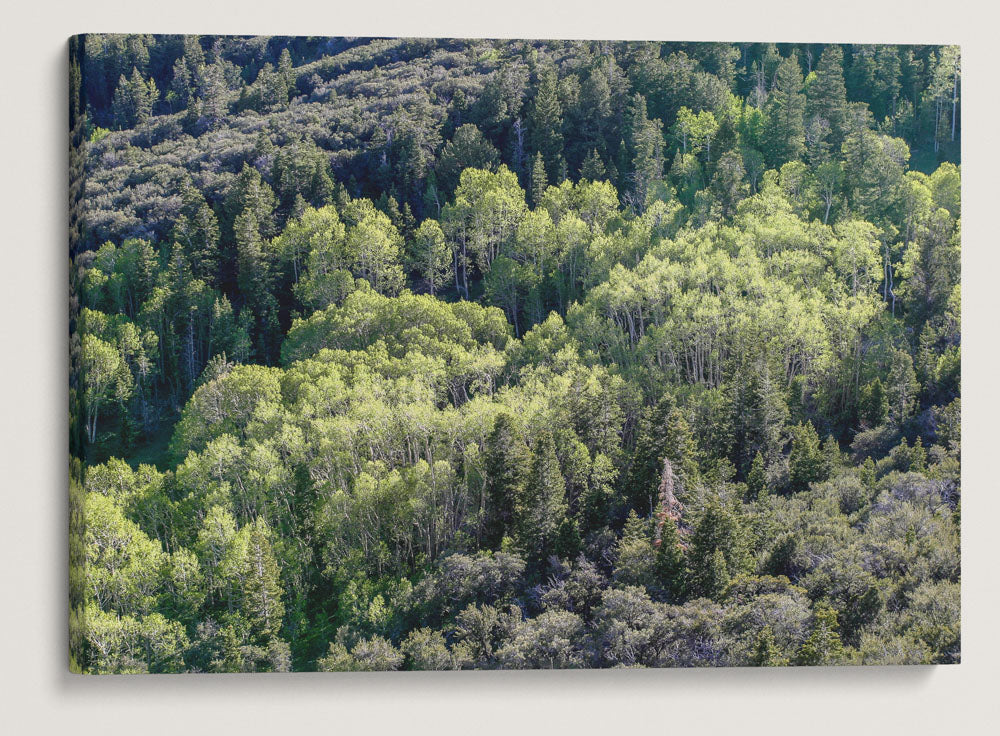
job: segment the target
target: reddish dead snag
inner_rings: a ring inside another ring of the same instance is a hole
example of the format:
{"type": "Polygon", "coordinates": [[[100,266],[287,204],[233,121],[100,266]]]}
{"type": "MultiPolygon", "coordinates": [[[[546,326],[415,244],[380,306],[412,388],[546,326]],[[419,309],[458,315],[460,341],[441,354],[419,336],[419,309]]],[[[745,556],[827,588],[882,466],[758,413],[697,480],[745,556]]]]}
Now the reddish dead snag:
{"type": "MultiPolygon", "coordinates": [[[[675,490],[678,480],[673,470],[670,460],[665,458],[663,462],[663,470],[661,476],[661,481],[658,489],[659,509],[656,515],[656,521],[654,545],[657,549],[660,545],[663,525],[668,521],[677,525],[679,534],[683,534],[687,531],[682,522],[684,505],[676,498],[675,490]]],[[[682,540],[681,546],[687,548],[682,540]]]]}

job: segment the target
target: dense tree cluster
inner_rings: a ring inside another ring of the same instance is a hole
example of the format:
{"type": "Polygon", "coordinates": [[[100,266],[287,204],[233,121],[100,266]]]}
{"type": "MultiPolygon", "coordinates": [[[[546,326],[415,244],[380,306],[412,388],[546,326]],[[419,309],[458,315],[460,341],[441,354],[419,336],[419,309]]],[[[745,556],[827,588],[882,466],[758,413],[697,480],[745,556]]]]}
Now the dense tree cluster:
{"type": "Polygon", "coordinates": [[[357,670],[956,662],[959,658],[960,368],[960,68],[957,48],[944,47],[127,36],[74,38],[71,57],[71,646],[74,666],[90,672],[357,670]]]}

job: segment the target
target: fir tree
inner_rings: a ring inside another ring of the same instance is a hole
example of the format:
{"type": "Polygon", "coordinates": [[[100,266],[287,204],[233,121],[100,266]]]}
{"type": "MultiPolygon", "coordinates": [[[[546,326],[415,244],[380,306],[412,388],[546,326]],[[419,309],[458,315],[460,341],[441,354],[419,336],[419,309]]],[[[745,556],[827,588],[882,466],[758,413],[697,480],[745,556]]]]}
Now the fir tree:
{"type": "Polygon", "coordinates": [[[584,530],[588,532],[600,529],[606,522],[612,511],[615,496],[614,485],[618,475],[618,471],[611,459],[603,453],[597,453],[592,463],[587,486],[582,501],[582,518],[584,530]]]}
{"type": "Polygon", "coordinates": [[[789,412],[788,407],[773,379],[766,361],[762,359],[747,361],[726,387],[735,448],[734,460],[738,469],[746,474],[757,452],[762,453],[766,467],[777,460],[783,443],[782,436],[789,412]]]}
{"type": "Polygon", "coordinates": [[[520,546],[528,557],[536,561],[544,560],[552,552],[558,530],[566,513],[565,492],[565,482],[560,469],[552,433],[543,429],[538,435],[523,500],[519,510],[519,536],[520,546]]]}
{"type": "Polygon", "coordinates": [[[791,451],[789,457],[789,479],[792,490],[805,490],[811,483],[825,480],[829,474],[829,467],[821,447],[819,439],[811,421],[799,424],[792,428],[792,438],[791,451]]]}
{"type": "Polygon", "coordinates": [[[834,150],[838,150],[845,134],[847,118],[847,100],[843,72],[843,52],[838,44],[829,44],[824,47],[815,71],[815,77],[811,82],[807,90],[807,98],[806,113],[811,118],[817,116],[822,118],[828,123],[831,132],[830,143],[834,150]]]}
{"type": "Polygon", "coordinates": [[[242,610],[254,631],[261,640],[266,640],[277,636],[281,629],[285,610],[282,600],[283,592],[280,582],[278,565],[271,546],[271,531],[263,519],[259,518],[246,529],[248,535],[243,575],[243,601],[242,610]]]}
{"type": "Polygon", "coordinates": [[[603,162],[595,149],[591,148],[581,165],[580,176],[580,180],[597,181],[604,181],[607,177],[607,173],[603,162]]]}
{"type": "Polygon", "coordinates": [[[898,426],[902,425],[913,413],[916,403],[919,386],[914,369],[912,358],[905,350],[895,349],[892,354],[892,359],[888,379],[889,418],[898,426]]]}
{"type": "Polygon", "coordinates": [[[581,551],[582,543],[579,527],[576,520],[571,518],[564,518],[559,526],[556,537],[554,548],[555,553],[561,560],[575,560],[581,551]]]}
{"type": "Polygon", "coordinates": [[[747,476],[747,492],[746,496],[748,501],[753,501],[757,500],[767,493],[767,480],[766,469],[763,457],[761,453],[757,452],[747,476]]]}
{"type": "Polygon", "coordinates": [[[646,410],[640,422],[629,482],[630,502],[635,508],[647,513],[653,512],[664,459],[669,459],[682,489],[694,484],[698,480],[697,448],[689,426],[682,413],[677,407],[672,394],[665,393],[653,408],[646,410]]]}
{"type": "Polygon", "coordinates": [[[696,595],[717,598],[733,576],[748,571],[751,564],[746,533],[737,514],[716,499],[711,499],[701,513],[690,537],[689,559],[689,575],[692,592],[696,595]]]}
{"type": "Polygon", "coordinates": [[[558,79],[554,69],[546,69],[540,76],[538,91],[529,118],[531,148],[543,157],[546,170],[549,180],[557,180],[559,173],[559,161],[563,153],[562,110],[558,93],[558,79]]]}
{"type": "Polygon", "coordinates": [[[147,81],[137,69],[133,68],[132,75],[128,79],[123,74],[119,80],[112,106],[113,115],[116,123],[120,129],[136,127],[143,124],[149,120],[153,113],[153,107],[160,97],[155,81],[151,78],[147,81]]]}
{"type": "Polygon", "coordinates": [[[623,163],[629,174],[630,191],[633,209],[641,211],[645,208],[648,192],[653,182],[663,177],[663,147],[662,122],[658,119],[650,119],[647,114],[646,99],[637,92],[631,100],[625,114],[625,145],[626,159],[623,163]]]}
{"type": "Polygon", "coordinates": [[[209,283],[213,283],[217,278],[219,263],[219,240],[220,232],[217,218],[201,193],[196,187],[189,183],[181,191],[182,207],[172,231],[172,239],[181,245],[190,264],[193,274],[209,283]]]}
{"type": "Polygon", "coordinates": [[[795,664],[808,666],[838,664],[842,658],[845,651],[840,637],[836,611],[825,601],[819,601],[814,606],[812,631],[797,653],[795,659],[795,664]]]}
{"type": "Polygon", "coordinates": [[[871,457],[867,457],[859,470],[859,477],[864,487],[868,490],[869,494],[874,494],[876,481],[875,465],[874,461],[871,457]]]}
{"type": "Polygon", "coordinates": [[[493,430],[486,441],[484,466],[486,490],[486,512],[484,528],[484,545],[491,549],[497,549],[505,535],[511,534],[517,509],[522,500],[531,462],[531,454],[520,435],[512,418],[505,412],[497,416],[493,430]]]}
{"type": "Polygon", "coordinates": [[[685,556],[676,523],[670,518],[664,520],[659,529],[659,538],[656,542],[656,573],[660,585],[667,593],[670,600],[674,602],[680,601],[684,597],[686,580],[685,573],[685,556]]]}
{"type": "Polygon", "coordinates": [[[545,191],[548,186],[548,179],[542,155],[539,151],[535,155],[531,172],[530,188],[532,204],[536,208],[540,206],[545,191]]]}
{"type": "Polygon", "coordinates": [[[766,133],[766,152],[770,165],[778,167],[784,162],[800,159],[805,151],[805,133],[804,120],[806,109],[806,98],[802,92],[803,78],[796,58],[787,58],[782,61],[777,70],[775,87],[768,96],[765,108],[769,123],[766,133]]]}
{"type": "Polygon", "coordinates": [[[876,377],[873,381],[863,386],[860,392],[858,403],[858,413],[862,427],[869,428],[880,426],[887,420],[889,412],[889,401],[883,384],[880,378],[876,377]]]}

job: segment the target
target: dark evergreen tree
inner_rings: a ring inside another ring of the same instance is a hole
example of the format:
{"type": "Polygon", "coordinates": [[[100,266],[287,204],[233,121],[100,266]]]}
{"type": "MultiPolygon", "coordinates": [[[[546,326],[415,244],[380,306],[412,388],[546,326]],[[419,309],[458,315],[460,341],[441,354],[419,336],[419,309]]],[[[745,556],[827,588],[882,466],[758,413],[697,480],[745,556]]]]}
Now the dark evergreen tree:
{"type": "Polygon", "coordinates": [[[805,152],[805,130],[806,98],[802,91],[803,81],[798,62],[794,57],[784,58],[778,67],[775,79],[775,85],[768,96],[765,108],[768,121],[766,133],[765,152],[769,164],[777,169],[783,162],[799,160],[805,152]]]}
{"type": "Polygon", "coordinates": [[[535,207],[539,207],[541,203],[544,193],[548,186],[548,177],[546,172],[543,158],[541,152],[535,154],[530,180],[531,204],[535,207]]]}
{"type": "Polygon", "coordinates": [[[863,386],[860,392],[858,403],[858,414],[862,426],[868,428],[880,426],[887,420],[889,411],[889,403],[887,394],[880,378],[876,377],[873,381],[863,386]]]}
{"type": "Polygon", "coordinates": [[[765,463],[762,454],[758,451],[754,458],[747,476],[747,501],[755,501],[767,494],[767,479],[765,463]]]}
{"type": "Polygon", "coordinates": [[[798,651],[795,658],[795,664],[810,666],[836,664],[840,662],[844,652],[844,648],[840,636],[836,612],[827,601],[819,601],[814,605],[812,630],[807,638],[798,651]]]}
{"type": "Polygon", "coordinates": [[[554,69],[546,69],[540,75],[537,94],[529,118],[529,124],[531,147],[536,153],[541,155],[545,163],[545,168],[548,178],[553,181],[559,181],[559,169],[563,154],[562,111],[558,91],[558,78],[554,69]]]}
{"type": "Polygon", "coordinates": [[[677,525],[673,519],[668,518],[663,520],[659,528],[659,537],[656,541],[656,558],[655,567],[659,584],[667,594],[670,601],[675,602],[682,600],[686,592],[686,560],[677,525]]]}
{"type": "Polygon", "coordinates": [[[641,211],[645,208],[648,191],[653,182],[663,177],[663,150],[662,121],[648,118],[645,98],[637,93],[632,98],[625,112],[624,139],[625,143],[626,159],[618,168],[628,172],[628,187],[626,191],[631,197],[631,204],[634,209],[641,211]]]}
{"type": "Polygon", "coordinates": [[[590,149],[583,162],[580,169],[580,179],[591,181],[604,181],[607,177],[607,173],[603,162],[595,149],[590,149]]]}
{"type": "Polygon", "coordinates": [[[697,448],[687,422],[670,393],[665,393],[655,406],[646,410],[639,424],[638,433],[629,476],[629,501],[632,507],[644,513],[653,513],[658,486],[660,482],[664,459],[669,459],[681,490],[693,485],[699,478],[697,448]]]}
{"type": "Polygon", "coordinates": [[[518,508],[523,500],[531,464],[531,453],[521,437],[512,418],[508,414],[500,413],[486,443],[484,465],[486,492],[486,513],[483,534],[484,547],[498,550],[503,537],[512,534],[518,508]]]}
{"type": "Polygon", "coordinates": [[[829,466],[820,444],[819,438],[810,420],[791,427],[791,449],[789,457],[789,480],[792,490],[798,491],[806,489],[812,483],[825,480],[829,473],[829,466]]]}
{"type": "Polygon", "coordinates": [[[839,45],[829,44],[824,47],[815,71],[815,77],[808,86],[806,94],[807,98],[806,113],[810,120],[819,117],[827,123],[830,131],[829,144],[834,150],[838,150],[843,140],[846,130],[848,106],[843,74],[843,53],[839,45]]]}
{"type": "Polygon", "coordinates": [[[556,454],[553,436],[548,430],[541,430],[537,436],[530,471],[526,482],[523,500],[518,510],[518,544],[530,560],[543,561],[556,550],[554,546],[567,509],[565,498],[565,483],[556,454]]]}
{"type": "Polygon", "coordinates": [[[689,572],[689,583],[692,594],[712,598],[719,597],[732,577],[749,571],[751,563],[747,534],[737,514],[716,499],[711,499],[700,514],[691,534],[688,558],[689,572]]]}

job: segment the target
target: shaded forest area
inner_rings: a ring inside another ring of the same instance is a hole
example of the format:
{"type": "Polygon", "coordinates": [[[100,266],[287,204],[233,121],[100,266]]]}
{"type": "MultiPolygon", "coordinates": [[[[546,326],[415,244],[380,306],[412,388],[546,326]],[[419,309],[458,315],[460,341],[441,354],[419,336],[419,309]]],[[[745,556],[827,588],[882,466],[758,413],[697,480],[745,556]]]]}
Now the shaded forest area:
{"type": "Polygon", "coordinates": [[[958,47],[916,46],[86,35],[70,41],[70,340],[71,668],[93,673],[951,663],[959,661],[961,77],[958,47]]]}

